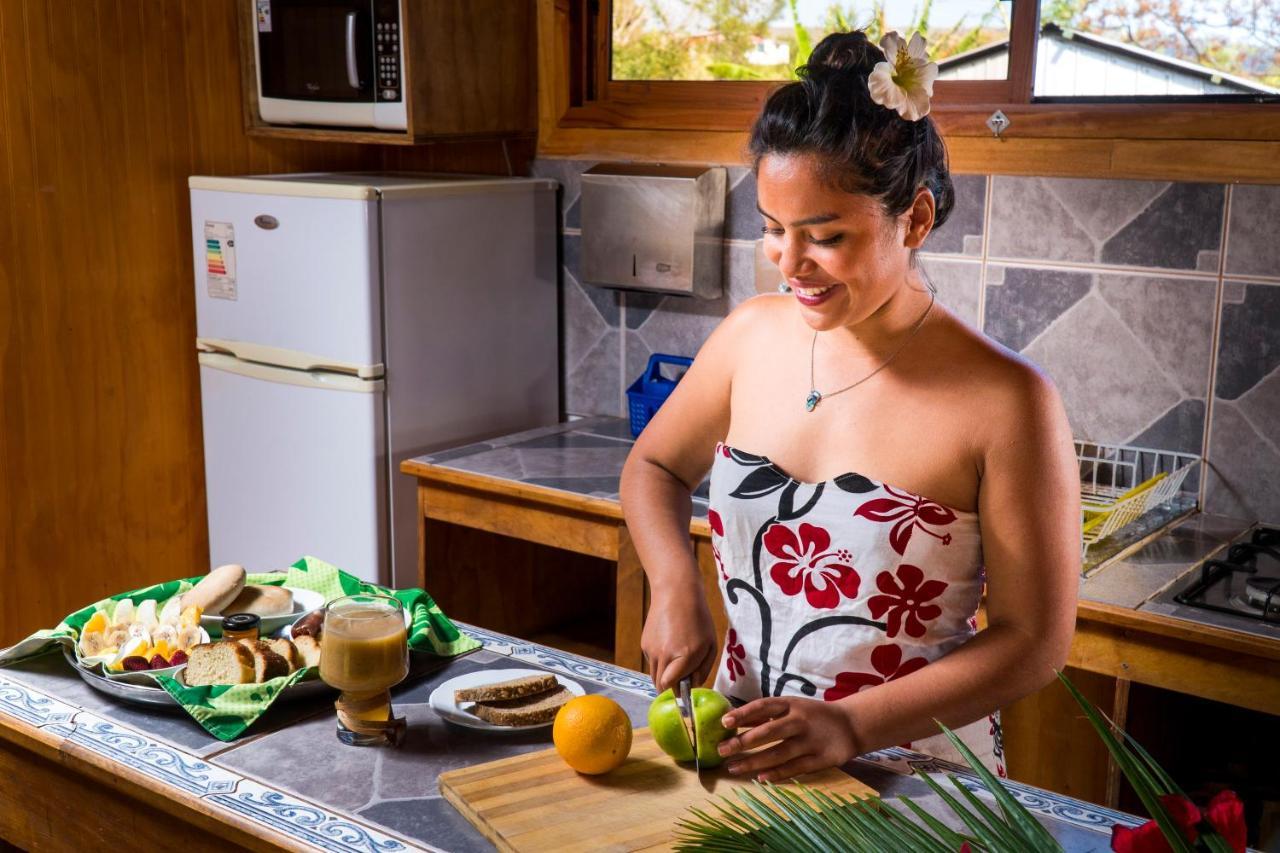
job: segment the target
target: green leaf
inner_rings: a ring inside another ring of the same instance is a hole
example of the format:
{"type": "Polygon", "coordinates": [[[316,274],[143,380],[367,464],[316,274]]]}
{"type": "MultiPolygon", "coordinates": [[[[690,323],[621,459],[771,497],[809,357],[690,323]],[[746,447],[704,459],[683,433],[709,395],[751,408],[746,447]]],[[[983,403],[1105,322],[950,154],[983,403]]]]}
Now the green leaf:
{"type": "Polygon", "coordinates": [[[987,789],[995,798],[1008,822],[1018,828],[1021,837],[1036,845],[1035,849],[1062,850],[1061,846],[1053,837],[1008,791],[953,731],[939,723],[948,740],[955,746],[970,767],[977,775],[987,789]]]}
{"type": "Polygon", "coordinates": [[[899,795],[899,800],[905,805],[939,838],[948,843],[950,850],[958,850],[967,841],[974,845],[978,843],[976,839],[972,839],[955,831],[930,814],[908,797],[899,795]]]}
{"type": "Polygon", "coordinates": [[[1016,847],[1019,841],[1016,832],[1009,827],[1006,822],[970,790],[953,774],[947,774],[953,785],[965,798],[973,809],[1002,840],[1002,843],[1016,847]]]}
{"type": "Polygon", "coordinates": [[[939,796],[948,807],[969,829],[984,847],[990,850],[1015,852],[1018,848],[1007,848],[1001,841],[1000,837],[989,828],[976,816],[971,813],[952,795],[944,789],[930,774],[918,773],[919,777],[939,796]]]}

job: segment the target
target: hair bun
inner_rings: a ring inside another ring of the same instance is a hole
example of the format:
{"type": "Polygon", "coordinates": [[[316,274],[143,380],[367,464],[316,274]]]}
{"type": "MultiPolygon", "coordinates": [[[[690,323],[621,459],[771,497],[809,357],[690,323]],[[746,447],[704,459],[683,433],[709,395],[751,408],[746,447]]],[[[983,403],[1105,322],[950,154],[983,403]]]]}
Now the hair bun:
{"type": "Polygon", "coordinates": [[[813,50],[805,67],[807,77],[824,76],[832,72],[851,72],[864,77],[870,74],[877,63],[885,61],[885,56],[881,48],[871,42],[861,30],[853,32],[833,34],[823,39],[813,50]]]}

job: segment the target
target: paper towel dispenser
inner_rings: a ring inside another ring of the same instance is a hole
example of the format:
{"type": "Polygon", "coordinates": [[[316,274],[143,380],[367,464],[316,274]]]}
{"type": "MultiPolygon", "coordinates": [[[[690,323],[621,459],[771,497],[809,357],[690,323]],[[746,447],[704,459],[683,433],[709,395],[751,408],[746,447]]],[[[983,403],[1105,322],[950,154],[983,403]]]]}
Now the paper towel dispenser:
{"type": "Polygon", "coordinates": [[[726,170],[720,167],[638,164],[600,164],[582,173],[581,193],[582,277],[585,283],[714,299],[721,296],[726,170]]]}

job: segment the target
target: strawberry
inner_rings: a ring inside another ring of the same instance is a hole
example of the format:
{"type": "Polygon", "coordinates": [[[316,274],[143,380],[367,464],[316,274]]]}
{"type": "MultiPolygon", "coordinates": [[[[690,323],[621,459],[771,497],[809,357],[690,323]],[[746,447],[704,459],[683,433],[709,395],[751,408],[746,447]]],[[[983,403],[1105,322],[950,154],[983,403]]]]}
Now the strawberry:
{"type": "Polygon", "coordinates": [[[122,668],[126,671],[141,671],[149,669],[150,666],[146,658],[136,655],[132,655],[123,659],[121,663],[122,668]]]}
{"type": "Polygon", "coordinates": [[[161,654],[154,654],[149,661],[149,668],[154,670],[167,668],[171,665],[161,654]]]}
{"type": "Polygon", "coordinates": [[[183,650],[180,649],[175,651],[170,659],[169,664],[171,666],[177,666],[186,663],[188,660],[188,654],[183,650]]]}

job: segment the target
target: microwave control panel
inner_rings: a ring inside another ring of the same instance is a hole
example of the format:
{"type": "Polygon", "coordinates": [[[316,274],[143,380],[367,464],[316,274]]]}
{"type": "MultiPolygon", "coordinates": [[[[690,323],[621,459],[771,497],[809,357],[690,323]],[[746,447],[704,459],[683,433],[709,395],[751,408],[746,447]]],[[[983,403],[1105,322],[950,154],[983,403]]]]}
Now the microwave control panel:
{"type": "Polygon", "coordinates": [[[396,102],[402,100],[402,77],[400,15],[399,3],[394,0],[378,0],[374,5],[374,24],[376,75],[376,102],[396,102]]]}

